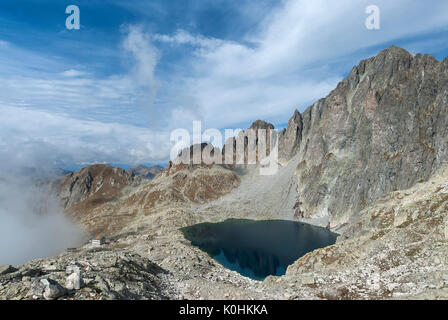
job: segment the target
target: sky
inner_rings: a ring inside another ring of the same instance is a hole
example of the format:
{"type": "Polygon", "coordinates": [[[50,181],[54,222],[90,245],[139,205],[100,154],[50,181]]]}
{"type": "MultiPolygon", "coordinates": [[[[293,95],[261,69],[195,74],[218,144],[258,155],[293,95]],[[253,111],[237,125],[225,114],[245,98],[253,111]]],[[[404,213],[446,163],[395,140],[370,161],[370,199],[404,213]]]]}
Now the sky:
{"type": "Polygon", "coordinates": [[[398,45],[414,53],[428,53],[441,60],[448,55],[448,1],[440,0],[417,1],[329,0],[200,0],[1,0],[0,5],[0,164],[73,168],[93,163],[136,164],[166,164],[173,144],[170,140],[170,133],[179,127],[192,132],[192,120],[200,120],[204,129],[247,128],[253,121],[260,119],[271,122],[278,128],[284,127],[295,110],[303,111],[317,100],[326,96],[359,62],[392,45],[398,45]],[[80,29],[66,29],[66,8],[74,4],[80,9],[80,29]],[[364,23],[370,14],[365,11],[370,4],[380,8],[380,30],[369,30],[364,23]]]}

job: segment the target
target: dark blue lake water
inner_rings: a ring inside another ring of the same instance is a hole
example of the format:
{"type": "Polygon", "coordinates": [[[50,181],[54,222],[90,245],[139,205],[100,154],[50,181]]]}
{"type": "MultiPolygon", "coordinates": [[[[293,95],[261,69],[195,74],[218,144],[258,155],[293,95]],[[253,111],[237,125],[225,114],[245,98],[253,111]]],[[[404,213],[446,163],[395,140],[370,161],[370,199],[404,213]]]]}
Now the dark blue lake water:
{"type": "Polygon", "coordinates": [[[270,275],[280,276],[285,274],[287,267],[295,261],[309,252],[335,243],[337,235],[324,228],[318,227],[303,223],[279,220],[259,221],[236,219],[230,219],[220,223],[203,223],[181,229],[186,238],[195,246],[206,252],[225,267],[238,272],[244,276],[254,279],[261,280],[270,275]]]}

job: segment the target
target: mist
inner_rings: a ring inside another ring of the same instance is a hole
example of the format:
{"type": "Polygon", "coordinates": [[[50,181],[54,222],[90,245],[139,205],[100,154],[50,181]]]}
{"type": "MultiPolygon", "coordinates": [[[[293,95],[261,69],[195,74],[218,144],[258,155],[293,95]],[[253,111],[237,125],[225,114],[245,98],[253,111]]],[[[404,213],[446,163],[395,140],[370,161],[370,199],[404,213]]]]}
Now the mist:
{"type": "Polygon", "coordinates": [[[80,245],[86,237],[86,233],[65,215],[56,196],[52,190],[50,180],[56,178],[49,175],[45,178],[26,175],[17,170],[0,170],[0,265],[7,264],[15,265],[22,264],[34,259],[57,255],[68,248],[80,245]]]}

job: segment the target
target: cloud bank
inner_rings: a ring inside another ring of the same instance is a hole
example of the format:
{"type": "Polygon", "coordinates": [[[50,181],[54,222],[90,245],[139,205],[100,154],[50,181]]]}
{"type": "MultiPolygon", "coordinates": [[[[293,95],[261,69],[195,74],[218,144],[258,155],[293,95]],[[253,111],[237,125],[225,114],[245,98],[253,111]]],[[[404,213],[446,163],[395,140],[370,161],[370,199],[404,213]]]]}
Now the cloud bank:
{"type": "Polygon", "coordinates": [[[164,141],[169,140],[169,132],[161,131],[153,131],[149,129],[118,123],[107,123],[91,120],[81,120],[43,111],[14,107],[3,110],[0,119],[0,128],[9,134],[0,136],[0,161],[3,166],[18,166],[42,168],[63,166],[75,163],[126,163],[131,164],[144,163],[150,159],[156,162],[163,162],[170,146],[164,141]]]}
{"type": "Polygon", "coordinates": [[[75,247],[81,244],[86,235],[68,218],[63,213],[56,198],[52,197],[47,187],[36,185],[32,179],[21,176],[12,176],[10,172],[6,175],[3,169],[0,175],[0,265],[5,264],[15,265],[24,263],[32,259],[46,257],[58,254],[70,247],[75,247]]]}

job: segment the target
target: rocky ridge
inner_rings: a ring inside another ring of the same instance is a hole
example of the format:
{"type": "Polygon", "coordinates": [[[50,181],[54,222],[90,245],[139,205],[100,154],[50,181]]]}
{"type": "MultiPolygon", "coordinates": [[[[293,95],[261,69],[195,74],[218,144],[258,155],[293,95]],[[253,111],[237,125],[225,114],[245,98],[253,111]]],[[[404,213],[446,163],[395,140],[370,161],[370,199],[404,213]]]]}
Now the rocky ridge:
{"type": "Polygon", "coordinates": [[[129,169],[128,172],[132,175],[138,176],[147,179],[152,179],[165,169],[161,166],[157,166],[159,165],[148,167],[144,165],[138,165],[129,169]]]}
{"type": "Polygon", "coordinates": [[[441,62],[428,55],[414,55],[400,48],[392,46],[372,58],[363,61],[352,69],[350,73],[325,99],[321,99],[310,107],[287,128],[291,131],[298,129],[300,140],[296,157],[299,163],[296,171],[298,200],[297,210],[303,213],[303,218],[319,218],[321,225],[329,223],[330,227],[337,228],[348,222],[351,216],[374,202],[385,194],[410,187],[420,181],[427,181],[443,163],[447,161],[448,149],[446,137],[448,133],[448,58],[441,62]]]}

